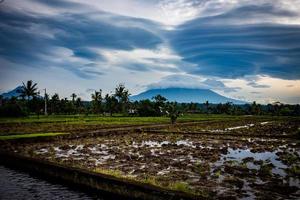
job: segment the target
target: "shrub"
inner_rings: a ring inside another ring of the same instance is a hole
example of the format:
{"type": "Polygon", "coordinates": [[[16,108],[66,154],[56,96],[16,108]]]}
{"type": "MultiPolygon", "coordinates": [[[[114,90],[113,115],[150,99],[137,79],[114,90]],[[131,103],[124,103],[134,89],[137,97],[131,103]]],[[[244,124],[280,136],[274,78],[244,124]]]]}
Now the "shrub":
{"type": "Polygon", "coordinates": [[[21,117],[26,116],[26,112],[17,104],[12,104],[8,103],[10,104],[6,104],[0,107],[0,117],[21,117]]]}

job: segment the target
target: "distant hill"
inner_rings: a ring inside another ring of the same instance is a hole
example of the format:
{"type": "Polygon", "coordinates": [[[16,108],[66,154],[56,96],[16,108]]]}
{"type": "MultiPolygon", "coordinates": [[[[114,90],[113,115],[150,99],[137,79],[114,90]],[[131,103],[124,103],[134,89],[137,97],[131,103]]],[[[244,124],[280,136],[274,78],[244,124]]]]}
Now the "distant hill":
{"type": "Polygon", "coordinates": [[[3,98],[9,99],[13,97],[19,97],[20,95],[21,94],[17,91],[20,91],[22,88],[22,86],[19,86],[14,89],[6,93],[0,94],[4,97],[3,98]]]}
{"type": "Polygon", "coordinates": [[[151,99],[155,96],[159,94],[163,96],[169,100],[167,101],[176,101],[180,103],[188,103],[192,102],[197,103],[204,103],[205,101],[209,101],[209,103],[216,103],[214,104],[221,103],[231,102],[234,104],[246,104],[247,102],[230,98],[225,97],[215,92],[208,89],[201,89],[179,88],[166,88],[164,89],[151,89],[141,93],[130,97],[130,100],[134,101],[138,100],[137,101],[145,99],[151,99]]]}

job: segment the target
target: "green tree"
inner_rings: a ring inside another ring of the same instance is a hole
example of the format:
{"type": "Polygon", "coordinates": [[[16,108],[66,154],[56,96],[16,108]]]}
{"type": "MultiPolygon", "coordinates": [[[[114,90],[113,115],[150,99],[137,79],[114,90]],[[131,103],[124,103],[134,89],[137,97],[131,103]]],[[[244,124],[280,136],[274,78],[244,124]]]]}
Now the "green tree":
{"type": "Polygon", "coordinates": [[[119,84],[115,89],[115,93],[114,95],[118,102],[118,111],[122,113],[127,113],[129,105],[129,98],[130,94],[128,90],[126,89],[124,84],[119,84]]]}
{"type": "Polygon", "coordinates": [[[23,81],[22,85],[23,84],[22,88],[20,92],[21,93],[20,96],[23,97],[27,97],[27,101],[28,99],[29,101],[31,96],[32,98],[38,95],[38,92],[37,83],[33,83],[33,82],[34,81],[30,80],[26,82],[26,85],[23,81]]]}
{"type": "Polygon", "coordinates": [[[92,99],[92,109],[94,113],[101,113],[102,111],[102,90],[100,89],[99,91],[95,91],[95,93],[91,95],[92,99]]]}
{"type": "Polygon", "coordinates": [[[51,98],[49,102],[50,103],[50,107],[51,113],[58,113],[60,110],[60,101],[59,96],[56,92],[51,98]]]}
{"type": "Polygon", "coordinates": [[[116,112],[117,112],[118,108],[118,101],[114,95],[112,95],[106,94],[105,99],[105,101],[106,111],[110,113],[110,116],[114,115],[112,114],[116,112]]]}
{"type": "Polygon", "coordinates": [[[144,99],[146,100],[141,100],[138,104],[137,111],[138,115],[143,117],[152,116],[157,116],[157,111],[155,109],[154,102],[152,102],[148,99],[144,99]]]}
{"type": "Polygon", "coordinates": [[[80,97],[78,97],[75,102],[76,107],[79,108],[83,106],[82,101],[80,97]]]}
{"type": "Polygon", "coordinates": [[[206,110],[206,114],[209,114],[209,101],[207,101],[203,104],[205,104],[206,110]]]}
{"type": "Polygon", "coordinates": [[[4,96],[0,95],[0,106],[2,106],[3,102],[3,97],[4,96]]]}
{"type": "Polygon", "coordinates": [[[26,116],[27,112],[17,103],[17,99],[14,97],[13,97],[9,100],[3,99],[2,105],[0,107],[0,117],[21,117],[26,116]]]}
{"type": "Polygon", "coordinates": [[[296,105],[294,105],[293,110],[293,115],[296,116],[300,116],[300,105],[298,104],[296,105]]]}
{"type": "Polygon", "coordinates": [[[72,102],[74,105],[75,103],[75,102],[77,95],[74,93],[71,94],[72,102]]]}
{"type": "Polygon", "coordinates": [[[41,98],[39,98],[35,96],[31,99],[30,100],[29,102],[28,100],[27,106],[30,112],[33,112],[39,117],[40,114],[42,114],[44,106],[44,100],[41,98]]]}
{"type": "Polygon", "coordinates": [[[254,101],[251,105],[250,110],[251,114],[256,115],[260,115],[261,113],[261,105],[256,103],[256,101],[254,101]]]}
{"type": "Polygon", "coordinates": [[[292,115],[292,111],[287,105],[283,107],[280,111],[280,115],[287,116],[292,115]]]}
{"type": "Polygon", "coordinates": [[[274,113],[275,115],[279,115],[280,114],[280,110],[282,106],[282,102],[281,104],[278,100],[277,102],[274,102],[273,105],[274,113]]]}
{"type": "Polygon", "coordinates": [[[160,116],[164,114],[165,108],[165,104],[167,100],[167,99],[159,94],[160,95],[157,95],[151,99],[154,99],[154,109],[157,116],[160,116]]]}
{"type": "Polygon", "coordinates": [[[170,119],[172,124],[175,124],[180,114],[180,109],[179,111],[177,104],[175,103],[177,102],[168,104],[167,109],[167,113],[170,119]]]}
{"type": "Polygon", "coordinates": [[[233,105],[232,107],[232,102],[228,102],[224,104],[224,113],[227,114],[232,114],[233,110],[232,109],[233,105]]]}
{"type": "Polygon", "coordinates": [[[76,110],[77,108],[77,113],[84,113],[85,111],[83,103],[81,98],[79,97],[78,97],[75,102],[76,110]]]}

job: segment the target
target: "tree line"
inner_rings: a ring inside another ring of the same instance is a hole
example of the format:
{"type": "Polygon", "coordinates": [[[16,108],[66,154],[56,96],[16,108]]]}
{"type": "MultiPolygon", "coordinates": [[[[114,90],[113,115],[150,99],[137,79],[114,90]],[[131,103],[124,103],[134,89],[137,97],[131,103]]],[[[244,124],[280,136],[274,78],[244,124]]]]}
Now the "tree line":
{"type": "Polygon", "coordinates": [[[37,84],[30,80],[23,84],[21,88],[18,92],[19,96],[8,99],[4,99],[0,94],[0,116],[5,117],[13,117],[24,116],[32,114],[36,114],[38,115],[45,114],[45,108],[48,114],[95,114],[112,116],[117,113],[127,116],[169,116],[172,122],[175,122],[178,116],[183,113],[225,114],[232,115],[287,115],[300,116],[300,108],[299,104],[295,105],[281,104],[279,101],[273,104],[263,105],[254,102],[251,104],[239,105],[235,105],[230,102],[217,104],[212,104],[207,101],[203,103],[184,103],[170,102],[164,97],[160,95],[156,95],[151,99],[142,100],[133,102],[129,100],[130,93],[124,84],[117,85],[113,94],[103,94],[101,89],[98,90],[91,94],[91,101],[83,101],[77,94],[72,93],[69,98],[60,98],[58,93],[52,95],[45,93],[42,97],[38,91],[37,84]]]}

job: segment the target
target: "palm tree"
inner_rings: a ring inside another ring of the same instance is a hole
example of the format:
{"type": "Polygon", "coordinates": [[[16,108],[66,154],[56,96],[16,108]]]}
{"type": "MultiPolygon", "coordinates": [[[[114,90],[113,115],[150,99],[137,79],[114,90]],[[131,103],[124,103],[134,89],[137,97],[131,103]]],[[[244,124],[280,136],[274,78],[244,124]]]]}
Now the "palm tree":
{"type": "Polygon", "coordinates": [[[92,104],[94,112],[97,113],[102,112],[101,103],[102,105],[102,90],[100,89],[99,91],[95,91],[95,93],[91,95],[92,99],[92,104]]]}
{"type": "Polygon", "coordinates": [[[71,96],[72,100],[73,105],[77,96],[75,93],[72,93],[72,94],[71,96]]]}
{"type": "Polygon", "coordinates": [[[76,100],[76,103],[75,103],[78,108],[80,108],[82,105],[82,101],[80,97],[79,96],[76,100]]]}
{"type": "Polygon", "coordinates": [[[117,98],[113,95],[106,94],[105,99],[105,103],[107,111],[111,114],[110,115],[111,117],[116,110],[117,112],[117,108],[118,102],[117,98]]]}
{"type": "Polygon", "coordinates": [[[206,110],[207,115],[209,112],[208,113],[209,109],[209,101],[207,101],[205,102],[206,110]]]}
{"type": "Polygon", "coordinates": [[[129,98],[130,94],[128,90],[126,89],[124,84],[119,84],[115,89],[115,93],[114,95],[118,102],[119,112],[121,112],[125,113],[127,111],[129,103],[129,98]]]}
{"type": "Polygon", "coordinates": [[[24,82],[22,82],[23,84],[21,91],[20,90],[21,96],[27,97],[27,100],[31,99],[30,98],[30,97],[34,97],[38,95],[37,89],[38,91],[37,84],[38,83],[33,83],[32,79],[31,81],[30,79],[28,82],[27,80],[26,86],[24,82]]]}
{"type": "Polygon", "coordinates": [[[54,113],[59,113],[60,109],[59,107],[60,105],[59,106],[60,102],[59,104],[60,100],[59,96],[56,92],[51,98],[49,101],[51,109],[51,112],[54,113]]]}
{"type": "Polygon", "coordinates": [[[92,100],[96,102],[101,102],[102,100],[102,90],[100,89],[98,93],[98,91],[94,91],[96,92],[90,96],[92,96],[92,100]]]}

